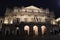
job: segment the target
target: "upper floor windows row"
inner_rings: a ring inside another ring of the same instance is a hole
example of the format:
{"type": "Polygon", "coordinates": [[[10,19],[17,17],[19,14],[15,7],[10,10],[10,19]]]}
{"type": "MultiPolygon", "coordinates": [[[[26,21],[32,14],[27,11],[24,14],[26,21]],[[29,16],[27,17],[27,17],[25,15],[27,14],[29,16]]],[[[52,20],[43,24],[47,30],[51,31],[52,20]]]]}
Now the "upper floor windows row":
{"type": "Polygon", "coordinates": [[[13,13],[14,11],[15,13],[18,12],[16,13],[21,12],[32,12],[43,13],[49,13],[49,11],[41,10],[34,10],[28,9],[24,9],[18,10],[20,9],[14,9],[13,13]]]}

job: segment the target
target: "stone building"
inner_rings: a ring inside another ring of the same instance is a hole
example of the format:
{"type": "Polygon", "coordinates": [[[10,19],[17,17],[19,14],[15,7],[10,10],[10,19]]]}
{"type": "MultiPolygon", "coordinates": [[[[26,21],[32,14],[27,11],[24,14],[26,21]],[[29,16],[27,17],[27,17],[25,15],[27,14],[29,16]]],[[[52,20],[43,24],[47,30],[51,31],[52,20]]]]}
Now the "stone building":
{"type": "Polygon", "coordinates": [[[54,13],[51,11],[48,10],[50,9],[45,9],[36,7],[32,5],[33,6],[23,7],[21,8],[15,7],[12,9],[7,8],[5,14],[4,20],[2,24],[2,33],[3,31],[5,35],[6,34],[8,33],[8,35],[12,35],[12,34],[26,36],[40,36],[49,35],[50,33],[51,32],[59,27],[57,27],[58,25],[55,19],[54,13]]]}

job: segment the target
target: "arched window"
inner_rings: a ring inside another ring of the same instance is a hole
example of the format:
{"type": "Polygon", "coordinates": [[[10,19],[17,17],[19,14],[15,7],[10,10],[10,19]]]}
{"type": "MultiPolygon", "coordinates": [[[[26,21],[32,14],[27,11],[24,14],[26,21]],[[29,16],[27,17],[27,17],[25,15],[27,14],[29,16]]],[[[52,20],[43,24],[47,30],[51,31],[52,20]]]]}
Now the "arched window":
{"type": "Polygon", "coordinates": [[[27,25],[25,27],[24,25],[24,30],[29,36],[29,31],[30,29],[28,25],[27,25]]]}
{"type": "Polygon", "coordinates": [[[8,26],[5,30],[5,35],[10,35],[10,28],[8,26]]]}
{"type": "Polygon", "coordinates": [[[35,35],[37,36],[38,34],[38,26],[33,26],[33,30],[35,35]]]}
{"type": "Polygon", "coordinates": [[[16,28],[15,34],[18,35],[20,34],[20,30],[19,29],[21,28],[17,27],[16,28]]]}
{"type": "Polygon", "coordinates": [[[45,35],[46,31],[46,26],[42,25],[44,26],[41,26],[41,30],[43,37],[45,35]]]}

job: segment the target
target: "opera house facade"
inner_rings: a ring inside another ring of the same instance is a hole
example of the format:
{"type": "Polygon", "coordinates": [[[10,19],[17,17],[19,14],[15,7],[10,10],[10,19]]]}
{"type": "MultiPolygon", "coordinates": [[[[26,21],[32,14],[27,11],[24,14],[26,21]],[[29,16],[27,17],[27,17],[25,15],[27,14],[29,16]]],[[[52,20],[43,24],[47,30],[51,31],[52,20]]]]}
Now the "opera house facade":
{"type": "Polygon", "coordinates": [[[55,19],[54,12],[53,11],[49,11],[49,9],[45,9],[36,7],[32,5],[31,6],[18,8],[19,7],[15,7],[12,9],[7,8],[5,13],[5,17],[1,18],[0,21],[0,29],[2,32],[2,33],[6,35],[6,34],[11,35],[15,35],[28,36],[45,36],[51,34],[51,32],[59,28],[58,24],[55,19]],[[57,26],[58,26],[58,27],[57,28],[57,26]]]}

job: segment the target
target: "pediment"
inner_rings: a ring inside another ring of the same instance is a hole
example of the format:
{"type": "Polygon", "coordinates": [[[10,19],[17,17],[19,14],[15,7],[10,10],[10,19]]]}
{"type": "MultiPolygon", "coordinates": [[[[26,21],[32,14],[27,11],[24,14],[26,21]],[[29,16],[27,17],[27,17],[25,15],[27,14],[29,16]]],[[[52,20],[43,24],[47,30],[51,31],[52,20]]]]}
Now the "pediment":
{"type": "Polygon", "coordinates": [[[25,9],[40,9],[37,7],[32,5],[30,6],[23,8],[25,9]]]}

